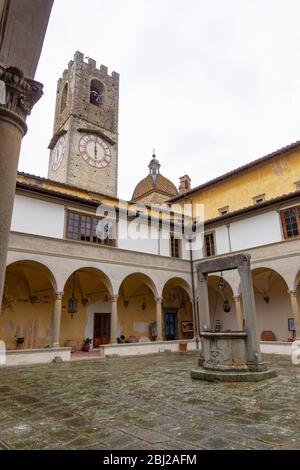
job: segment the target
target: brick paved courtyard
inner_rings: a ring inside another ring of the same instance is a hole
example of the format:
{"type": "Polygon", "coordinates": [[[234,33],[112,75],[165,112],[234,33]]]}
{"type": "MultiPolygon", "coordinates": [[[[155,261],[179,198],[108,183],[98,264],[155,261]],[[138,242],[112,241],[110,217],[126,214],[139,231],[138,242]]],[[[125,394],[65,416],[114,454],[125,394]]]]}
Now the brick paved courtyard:
{"type": "Polygon", "coordinates": [[[288,357],[267,357],[276,369],[279,377],[255,384],[215,384],[193,381],[189,377],[190,368],[195,366],[197,359],[196,353],[188,354],[166,354],[148,357],[81,361],[68,363],[8,368],[0,369],[0,448],[19,449],[223,449],[300,449],[300,366],[293,366],[288,357]]]}

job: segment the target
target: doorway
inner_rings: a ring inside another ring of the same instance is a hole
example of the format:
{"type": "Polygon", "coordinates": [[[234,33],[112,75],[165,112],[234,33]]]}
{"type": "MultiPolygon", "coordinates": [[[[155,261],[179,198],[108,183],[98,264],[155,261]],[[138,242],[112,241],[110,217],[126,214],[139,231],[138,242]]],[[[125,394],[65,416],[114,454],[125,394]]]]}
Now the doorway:
{"type": "Polygon", "coordinates": [[[94,316],[94,325],[93,344],[94,348],[96,348],[103,344],[109,344],[110,342],[110,320],[111,314],[109,313],[95,313],[94,316]]]}
{"type": "Polygon", "coordinates": [[[177,325],[177,311],[171,310],[166,310],[165,313],[165,339],[170,341],[176,339],[177,325]]]}

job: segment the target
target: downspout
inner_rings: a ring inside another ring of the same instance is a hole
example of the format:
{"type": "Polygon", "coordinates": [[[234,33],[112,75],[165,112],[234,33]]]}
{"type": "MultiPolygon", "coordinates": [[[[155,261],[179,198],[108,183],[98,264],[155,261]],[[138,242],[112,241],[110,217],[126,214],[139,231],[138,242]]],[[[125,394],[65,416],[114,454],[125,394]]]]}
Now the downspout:
{"type": "MultiPolygon", "coordinates": [[[[196,340],[196,349],[199,350],[199,335],[198,314],[198,310],[197,305],[195,287],[194,276],[193,261],[192,244],[192,240],[190,237],[189,241],[190,261],[191,278],[192,290],[193,313],[193,321],[195,326],[196,340]]],[[[193,202],[191,198],[184,198],[188,200],[189,200],[192,207],[192,224],[193,222],[193,202]]]]}
{"type": "Polygon", "coordinates": [[[190,249],[190,259],[191,279],[192,287],[193,307],[193,319],[195,327],[196,337],[196,349],[199,350],[199,339],[198,318],[198,312],[196,299],[195,290],[194,276],[193,263],[192,244],[192,241],[193,240],[189,239],[190,249]]]}

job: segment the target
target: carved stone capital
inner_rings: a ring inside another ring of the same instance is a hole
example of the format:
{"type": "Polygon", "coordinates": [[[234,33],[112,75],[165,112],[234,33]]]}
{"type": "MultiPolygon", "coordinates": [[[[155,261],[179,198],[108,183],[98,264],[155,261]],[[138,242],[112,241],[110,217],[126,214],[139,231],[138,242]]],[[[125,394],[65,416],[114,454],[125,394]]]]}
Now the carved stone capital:
{"type": "Polygon", "coordinates": [[[62,301],[64,294],[64,292],[56,292],[55,295],[55,301],[62,301]]]}
{"type": "Polygon", "coordinates": [[[40,83],[30,79],[26,79],[22,71],[15,67],[11,67],[5,68],[0,65],[0,81],[4,83],[5,87],[4,94],[4,102],[0,103],[0,110],[3,108],[16,114],[24,121],[31,111],[36,102],[40,99],[43,93],[43,85],[40,83]]]}

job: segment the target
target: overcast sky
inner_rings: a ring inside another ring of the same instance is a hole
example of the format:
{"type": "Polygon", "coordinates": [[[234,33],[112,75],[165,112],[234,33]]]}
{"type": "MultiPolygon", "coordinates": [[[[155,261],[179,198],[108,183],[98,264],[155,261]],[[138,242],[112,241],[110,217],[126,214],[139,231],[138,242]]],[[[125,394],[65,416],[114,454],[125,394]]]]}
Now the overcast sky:
{"type": "Polygon", "coordinates": [[[300,0],[55,0],[53,9],[36,78],[44,84],[44,96],[34,109],[28,121],[29,131],[23,141],[19,170],[47,177],[49,152],[47,148],[52,135],[57,80],[77,50],[103,64],[120,73],[119,174],[119,197],[130,198],[136,183],[147,174],[153,146],[162,166],[160,171],[178,186],[178,177],[188,172],[194,186],[297,140],[300,139],[300,0]]]}

